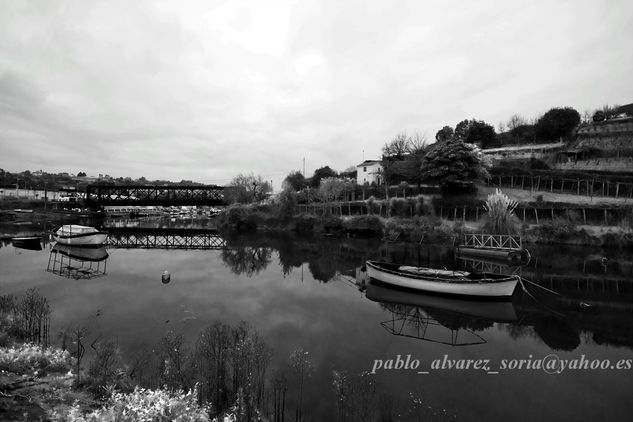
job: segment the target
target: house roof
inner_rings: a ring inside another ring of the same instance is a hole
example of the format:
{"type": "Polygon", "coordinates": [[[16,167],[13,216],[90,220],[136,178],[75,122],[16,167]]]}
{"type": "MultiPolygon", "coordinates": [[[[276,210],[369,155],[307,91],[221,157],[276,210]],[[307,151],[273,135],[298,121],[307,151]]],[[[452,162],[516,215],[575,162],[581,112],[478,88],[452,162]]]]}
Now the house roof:
{"type": "Polygon", "coordinates": [[[623,105],[618,108],[618,112],[621,113],[625,113],[629,115],[633,115],[633,103],[629,104],[623,105]]]}
{"type": "Polygon", "coordinates": [[[373,164],[377,163],[380,164],[383,162],[380,160],[366,160],[356,166],[357,167],[365,166],[366,165],[373,164]]]}

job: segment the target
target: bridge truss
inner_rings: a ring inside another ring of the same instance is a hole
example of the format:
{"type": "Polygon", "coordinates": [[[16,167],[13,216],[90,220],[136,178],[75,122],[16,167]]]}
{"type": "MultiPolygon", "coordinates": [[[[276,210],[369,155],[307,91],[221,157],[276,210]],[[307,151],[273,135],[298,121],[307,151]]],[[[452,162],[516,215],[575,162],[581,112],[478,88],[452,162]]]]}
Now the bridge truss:
{"type": "Polygon", "coordinates": [[[86,197],[85,202],[87,206],[113,206],[120,205],[153,206],[200,205],[225,205],[224,193],[226,189],[222,186],[212,185],[186,185],[153,186],[133,185],[128,186],[106,185],[88,185],[86,189],[86,197]]]}

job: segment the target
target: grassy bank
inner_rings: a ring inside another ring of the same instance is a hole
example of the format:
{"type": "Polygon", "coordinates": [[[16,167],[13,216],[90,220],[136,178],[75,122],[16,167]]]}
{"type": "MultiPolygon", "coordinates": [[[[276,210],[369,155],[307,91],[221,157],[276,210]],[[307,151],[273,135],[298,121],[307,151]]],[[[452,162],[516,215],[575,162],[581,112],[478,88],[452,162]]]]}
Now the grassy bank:
{"type": "MultiPolygon", "coordinates": [[[[283,231],[326,236],[353,237],[361,237],[410,242],[420,242],[452,244],[455,237],[463,233],[475,233],[488,232],[486,219],[476,222],[453,221],[434,215],[433,207],[415,206],[416,198],[408,201],[400,200],[392,201],[388,219],[379,215],[380,211],[372,201],[367,201],[368,215],[343,216],[331,214],[314,215],[306,213],[296,214],[288,210],[295,208],[280,203],[263,205],[234,205],[230,207],[218,217],[218,228],[230,232],[283,231]],[[372,207],[377,209],[372,214],[372,207]]],[[[516,219],[514,232],[523,236],[524,242],[543,244],[561,244],[626,248],[633,248],[633,225],[626,222],[613,226],[582,225],[571,219],[555,218],[536,224],[522,224],[516,219]]]]}

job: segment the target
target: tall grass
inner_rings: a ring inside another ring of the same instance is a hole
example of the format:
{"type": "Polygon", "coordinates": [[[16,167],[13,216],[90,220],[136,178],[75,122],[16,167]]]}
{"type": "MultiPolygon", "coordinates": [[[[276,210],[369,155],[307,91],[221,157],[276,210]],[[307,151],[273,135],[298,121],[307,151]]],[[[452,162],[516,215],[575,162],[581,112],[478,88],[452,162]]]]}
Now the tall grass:
{"type": "Polygon", "coordinates": [[[487,231],[493,234],[514,234],[517,232],[518,218],[513,214],[519,202],[511,199],[499,189],[496,189],[494,193],[488,195],[484,208],[487,212],[487,217],[484,226],[487,231]]]}

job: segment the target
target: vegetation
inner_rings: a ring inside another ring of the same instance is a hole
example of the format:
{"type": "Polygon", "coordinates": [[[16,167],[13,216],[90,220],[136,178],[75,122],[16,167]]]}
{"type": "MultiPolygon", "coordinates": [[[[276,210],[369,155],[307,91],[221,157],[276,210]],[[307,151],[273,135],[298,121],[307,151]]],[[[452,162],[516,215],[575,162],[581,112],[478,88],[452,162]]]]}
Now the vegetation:
{"type": "Polygon", "coordinates": [[[259,175],[255,176],[252,172],[248,174],[240,174],[234,178],[232,180],[229,184],[230,188],[225,190],[225,199],[230,203],[248,203],[260,201],[267,197],[272,191],[272,186],[259,175]]]}
{"type": "Polygon", "coordinates": [[[337,177],[337,172],[332,169],[328,166],[325,166],[320,168],[316,169],[310,181],[310,185],[315,188],[319,187],[322,179],[329,178],[333,178],[337,177]]]}
{"type": "Polygon", "coordinates": [[[539,119],[535,127],[537,137],[549,140],[556,140],[560,138],[566,138],[571,135],[572,131],[580,124],[580,114],[574,109],[570,107],[565,107],[563,108],[552,108],[539,119]]]}
{"type": "Polygon", "coordinates": [[[514,213],[519,202],[511,199],[500,190],[496,189],[494,193],[488,195],[484,208],[487,213],[487,218],[484,226],[487,232],[494,234],[515,234],[517,230],[518,220],[514,213]]]}
{"type": "Polygon", "coordinates": [[[468,182],[474,182],[483,179],[489,175],[482,159],[474,147],[457,140],[454,140],[443,143],[433,144],[423,159],[421,171],[423,178],[434,181],[444,186],[452,184],[468,182]]]}
{"type": "Polygon", "coordinates": [[[293,171],[283,180],[282,186],[284,190],[291,190],[297,192],[306,187],[306,180],[304,176],[301,172],[297,171],[293,171]]]}
{"type": "Polygon", "coordinates": [[[0,347],[0,370],[12,372],[18,374],[26,374],[35,373],[40,376],[53,372],[61,373],[68,372],[72,367],[72,359],[68,351],[45,347],[41,345],[29,343],[24,343],[8,347],[0,347]]]}

